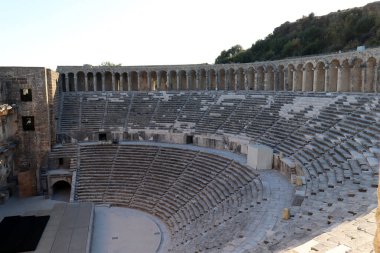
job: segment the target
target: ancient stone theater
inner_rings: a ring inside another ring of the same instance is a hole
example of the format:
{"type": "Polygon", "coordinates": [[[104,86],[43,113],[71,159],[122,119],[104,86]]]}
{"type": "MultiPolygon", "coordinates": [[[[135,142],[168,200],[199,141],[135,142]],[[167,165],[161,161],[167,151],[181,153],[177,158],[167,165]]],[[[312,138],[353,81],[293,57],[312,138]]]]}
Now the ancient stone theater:
{"type": "MultiPolygon", "coordinates": [[[[326,252],[372,252],[379,239],[375,240],[380,148],[380,47],[366,50],[243,64],[216,64],[147,66],[58,66],[56,71],[35,67],[0,67],[1,108],[0,189],[0,209],[16,198],[27,199],[33,196],[43,196],[46,201],[58,192],[66,191],[68,195],[64,210],[76,210],[82,206],[90,215],[68,211],[60,216],[76,220],[74,227],[82,220],[76,217],[89,217],[80,238],[84,243],[80,249],[73,250],[77,238],[73,232],[67,251],[63,251],[56,240],[39,241],[54,252],[326,252]],[[141,243],[154,245],[153,251],[114,250],[113,246],[123,233],[104,244],[108,249],[98,250],[94,243],[98,242],[97,208],[136,210],[145,213],[157,226],[157,243],[141,243]]],[[[64,240],[66,234],[57,229],[55,237],[64,240]]],[[[51,212],[61,212],[60,208],[54,207],[51,212]]]]}

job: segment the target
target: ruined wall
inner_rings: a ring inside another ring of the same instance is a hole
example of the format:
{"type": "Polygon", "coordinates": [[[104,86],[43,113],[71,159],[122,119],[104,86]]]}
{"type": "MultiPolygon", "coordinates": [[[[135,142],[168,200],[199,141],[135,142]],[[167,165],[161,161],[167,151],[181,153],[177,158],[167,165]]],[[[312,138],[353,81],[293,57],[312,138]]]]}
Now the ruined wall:
{"type": "Polygon", "coordinates": [[[53,107],[53,99],[56,89],[56,73],[50,70],[40,67],[0,67],[0,90],[2,103],[6,103],[14,105],[17,115],[17,127],[14,138],[18,141],[15,157],[15,168],[13,173],[16,177],[19,172],[26,172],[27,177],[21,175],[18,188],[22,189],[22,195],[26,196],[34,194],[39,184],[36,176],[43,159],[50,149],[52,141],[55,135],[55,128],[52,128],[51,120],[55,117],[52,113],[53,107]]]}

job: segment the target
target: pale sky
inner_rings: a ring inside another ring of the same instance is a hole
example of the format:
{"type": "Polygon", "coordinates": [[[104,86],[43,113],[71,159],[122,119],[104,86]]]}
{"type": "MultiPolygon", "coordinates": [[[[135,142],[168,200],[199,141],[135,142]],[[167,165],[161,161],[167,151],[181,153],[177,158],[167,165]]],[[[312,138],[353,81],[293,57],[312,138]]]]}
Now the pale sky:
{"type": "Polygon", "coordinates": [[[184,64],[213,63],[222,50],[229,49],[232,45],[240,44],[246,49],[259,39],[264,39],[276,27],[287,21],[292,22],[313,12],[318,16],[339,10],[363,6],[372,1],[362,0],[320,0],[316,1],[296,0],[279,1],[269,0],[258,1],[248,0],[100,0],[0,0],[0,66],[42,66],[55,69],[57,65],[80,65],[87,64],[98,65],[105,60],[128,66],[137,65],[184,64]]]}

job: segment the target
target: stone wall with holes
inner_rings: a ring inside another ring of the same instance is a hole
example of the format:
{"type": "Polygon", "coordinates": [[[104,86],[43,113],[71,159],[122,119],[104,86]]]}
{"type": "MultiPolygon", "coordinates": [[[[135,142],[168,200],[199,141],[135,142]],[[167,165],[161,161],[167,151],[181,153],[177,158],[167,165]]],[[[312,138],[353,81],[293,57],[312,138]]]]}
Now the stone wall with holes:
{"type": "MultiPolygon", "coordinates": [[[[16,121],[17,125],[13,138],[17,143],[15,158],[15,167],[12,175],[17,176],[18,172],[29,172],[28,180],[21,180],[21,182],[26,182],[37,181],[32,187],[38,189],[28,189],[26,195],[31,195],[38,191],[39,185],[38,179],[39,169],[43,160],[47,154],[55,137],[53,101],[56,94],[57,73],[48,69],[41,67],[0,67],[0,102],[12,105],[17,115],[16,121]],[[29,178],[32,174],[34,178],[29,178]]],[[[22,189],[26,187],[21,186],[22,189]]]]}

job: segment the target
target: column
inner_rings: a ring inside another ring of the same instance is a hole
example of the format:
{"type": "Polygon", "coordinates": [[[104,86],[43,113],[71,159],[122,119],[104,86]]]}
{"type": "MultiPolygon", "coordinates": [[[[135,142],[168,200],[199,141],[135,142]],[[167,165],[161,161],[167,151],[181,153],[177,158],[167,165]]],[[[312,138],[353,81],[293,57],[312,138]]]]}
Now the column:
{"type": "Polygon", "coordinates": [[[190,75],[191,77],[190,72],[186,72],[186,87],[188,91],[190,88],[190,75]]]}
{"type": "Polygon", "coordinates": [[[288,84],[289,86],[288,77],[288,68],[284,68],[283,71],[284,72],[283,75],[284,80],[283,81],[283,87],[284,85],[283,90],[286,91],[287,91],[289,87],[288,84]]]}
{"type": "Polygon", "coordinates": [[[181,80],[180,71],[176,71],[176,77],[177,75],[176,84],[176,89],[179,90],[180,88],[180,80],[181,82],[180,78],[181,80]]]}
{"type": "Polygon", "coordinates": [[[340,92],[344,89],[343,88],[342,86],[344,85],[341,79],[342,79],[342,67],[338,66],[340,67],[337,67],[337,91],[340,92]]]}
{"type": "Polygon", "coordinates": [[[331,88],[329,84],[330,80],[328,79],[330,79],[330,75],[329,66],[325,66],[324,68],[325,72],[325,78],[324,83],[325,81],[324,90],[326,92],[330,91],[331,88]]]}
{"type": "Polygon", "coordinates": [[[216,70],[216,90],[219,90],[221,78],[220,70],[216,70]]]}
{"type": "Polygon", "coordinates": [[[161,90],[161,73],[159,70],[157,73],[157,90],[161,90]]]}
{"type": "Polygon", "coordinates": [[[321,91],[318,86],[320,81],[318,78],[318,68],[314,68],[313,71],[313,82],[312,91],[317,92],[321,91]]]}
{"type": "Polygon", "coordinates": [[[255,72],[254,83],[254,89],[255,91],[259,90],[258,83],[259,85],[259,76],[257,71],[255,72]]]}
{"type": "Polygon", "coordinates": [[[211,79],[210,76],[210,70],[206,70],[205,75],[206,73],[206,90],[209,90],[211,86],[210,83],[211,83],[210,80],[211,79]]]}
{"type": "Polygon", "coordinates": [[[296,70],[291,70],[293,74],[293,84],[292,91],[296,91],[297,89],[297,75],[298,75],[296,70]]]}
{"type": "Polygon", "coordinates": [[[138,72],[137,73],[137,90],[140,91],[141,84],[140,83],[142,78],[141,77],[142,73],[140,71],[138,72]]]}
{"type": "Polygon", "coordinates": [[[269,71],[265,70],[264,75],[264,89],[265,91],[270,90],[268,88],[269,84],[268,81],[269,83],[268,72],[269,71]]]}
{"type": "Polygon", "coordinates": [[[128,81],[128,91],[131,91],[131,87],[132,89],[131,84],[131,80],[132,80],[131,76],[131,72],[128,72],[128,77],[127,75],[128,81]]]}
{"type": "Polygon", "coordinates": [[[65,82],[66,92],[67,92],[71,91],[69,89],[69,76],[67,72],[65,75],[65,82]]]}
{"type": "Polygon", "coordinates": [[[147,72],[147,80],[148,90],[151,91],[152,90],[151,81],[151,72],[147,72]]]}
{"type": "Polygon", "coordinates": [[[77,75],[74,75],[74,91],[78,91],[78,84],[77,79],[78,81],[77,75]]]}
{"type": "Polygon", "coordinates": [[[84,75],[85,87],[85,91],[88,91],[88,77],[86,72],[84,75]]]}
{"type": "Polygon", "coordinates": [[[374,92],[377,92],[375,93],[379,92],[378,81],[378,68],[376,64],[374,67],[374,92]]]}
{"type": "Polygon", "coordinates": [[[105,73],[103,73],[102,76],[102,91],[105,91],[105,73]]]}
{"type": "Polygon", "coordinates": [[[280,90],[279,87],[279,72],[278,70],[274,70],[274,86],[273,84],[274,88],[273,86],[274,91],[276,91],[280,90]]]}
{"type": "Polygon", "coordinates": [[[97,91],[97,81],[98,83],[96,73],[93,75],[94,79],[94,83],[93,81],[94,85],[94,91],[97,91]]]}
{"type": "Polygon", "coordinates": [[[307,72],[305,68],[303,68],[302,71],[302,91],[307,91],[307,86],[306,88],[307,84],[307,78],[306,80],[307,76],[307,72]]]}
{"type": "Polygon", "coordinates": [[[363,66],[361,71],[362,75],[362,81],[361,88],[361,92],[372,92],[369,89],[369,85],[367,83],[367,75],[366,66],[363,66]]]}
{"type": "Polygon", "coordinates": [[[111,73],[112,85],[112,91],[115,91],[116,89],[116,88],[115,85],[116,87],[115,82],[115,73],[111,73]]]}
{"type": "Polygon", "coordinates": [[[241,83],[240,85],[239,71],[240,72],[239,70],[235,72],[234,77],[235,77],[234,80],[235,78],[234,89],[235,91],[238,90],[242,89],[240,87],[241,83]]]}
{"type": "Polygon", "coordinates": [[[120,82],[119,87],[120,85],[120,91],[123,91],[124,86],[123,88],[124,79],[123,74],[122,72],[120,75],[120,82]]]}
{"type": "Polygon", "coordinates": [[[225,71],[225,77],[224,90],[228,90],[229,86],[229,78],[228,78],[229,76],[228,72],[230,71],[225,71]]]}
{"type": "Polygon", "coordinates": [[[165,72],[167,73],[166,84],[165,83],[166,87],[166,90],[170,90],[171,79],[170,81],[171,77],[171,73],[169,71],[165,72]]]}
{"type": "Polygon", "coordinates": [[[197,70],[196,73],[196,88],[194,89],[199,90],[199,70],[197,70]]]}

